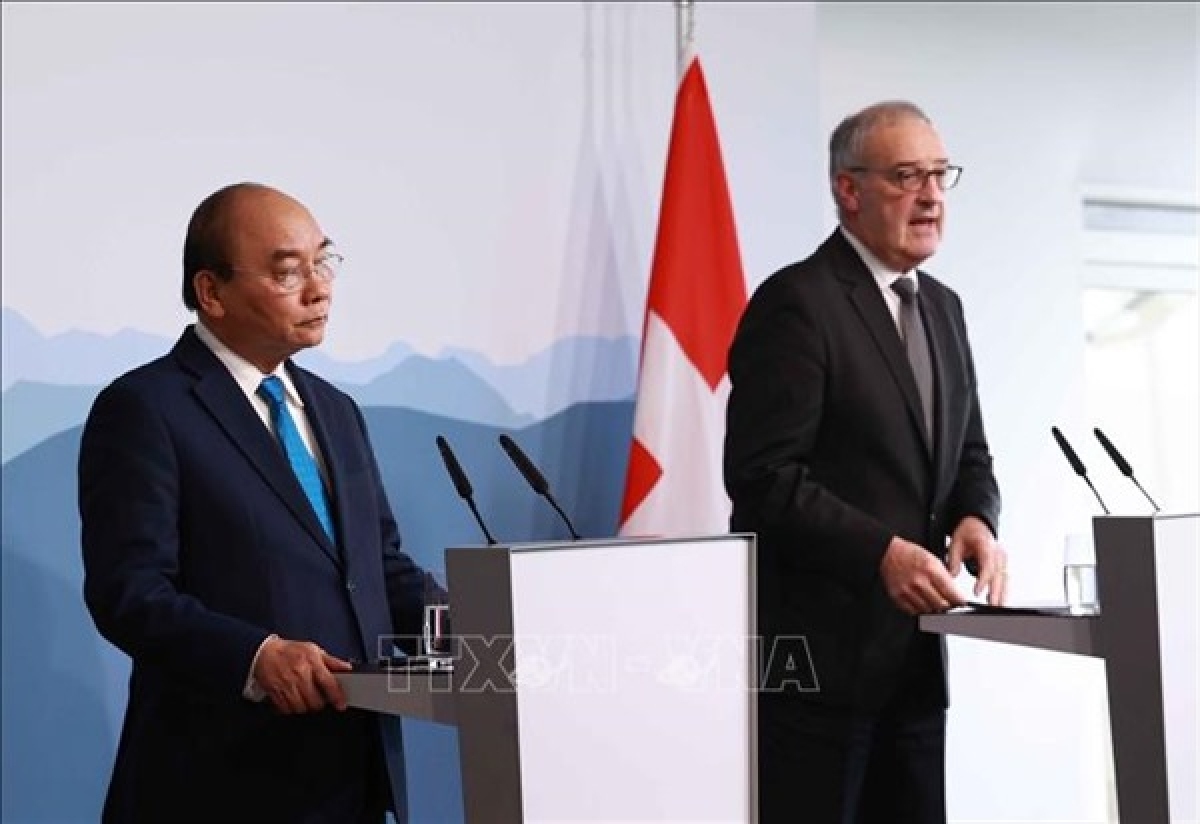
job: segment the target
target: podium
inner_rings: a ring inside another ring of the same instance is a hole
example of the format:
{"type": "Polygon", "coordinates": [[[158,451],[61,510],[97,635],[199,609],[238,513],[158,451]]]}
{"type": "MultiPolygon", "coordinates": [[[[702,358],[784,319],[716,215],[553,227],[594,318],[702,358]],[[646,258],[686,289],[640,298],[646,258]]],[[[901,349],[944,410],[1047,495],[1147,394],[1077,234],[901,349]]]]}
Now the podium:
{"type": "Polygon", "coordinates": [[[587,541],[446,549],[446,564],[455,650],[453,673],[354,673],[338,675],[352,706],[457,726],[465,817],[468,822],[590,820],[757,820],[756,689],[758,682],[753,535],[720,535],[687,538],[587,541]]]}
{"type": "Polygon", "coordinates": [[[1121,824],[1182,824],[1200,819],[1197,795],[1200,683],[1200,639],[1200,514],[1146,517],[1095,517],[1093,525],[1100,610],[1097,615],[953,613],[923,616],[918,620],[923,630],[1098,657],[1104,659],[1119,814],[1121,824]]]}

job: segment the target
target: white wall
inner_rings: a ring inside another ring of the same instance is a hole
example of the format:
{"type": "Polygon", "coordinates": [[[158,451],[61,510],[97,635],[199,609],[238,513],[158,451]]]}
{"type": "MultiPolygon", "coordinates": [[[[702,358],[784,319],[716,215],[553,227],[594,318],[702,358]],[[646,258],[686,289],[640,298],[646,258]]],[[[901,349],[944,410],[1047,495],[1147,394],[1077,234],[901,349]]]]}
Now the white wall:
{"type": "MultiPolygon", "coordinates": [[[[1086,526],[1095,507],[1089,491],[1072,473],[1050,438],[1049,427],[1058,424],[1073,441],[1099,484],[1122,481],[1090,440],[1091,423],[1083,417],[1083,331],[1080,293],[1081,185],[1104,184],[1179,191],[1197,198],[1197,9],[1195,4],[827,4],[818,5],[821,134],[826,134],[848,112],[879,99],[901,97],[920,103],[937,123],[953,158],[966,168],[962,182],[950,195],[944,248],[926,267],[958,290],[966,305],[989,432],[1005,502],[1001,537],[1012,557],[1014,599],[1027,601],[1059,598],[1062,534],[1086,526]]],[[[953,642],[949,804],[952,818],[963,821],[1095,821],[1105,816],[1105,742],[1103,670],[1096,662],[978,642],[953,642]]]]}
{"type": "MultiPolygon", "coordinates": [[[[279,185],[307,202],[349,258],[325,350],[341,358],[369,358],[397,339],[430,356],[449,346],[487,353],[494,361],[516,363],[565,334],[639,335],[675,88],[674,10],[669,3],[4,5],[4,299],[47,335],[75,329],[110,333],[127,326],[172,337],[186,316],[176,299],[181,229],[198,198],[229,181],[251,179],[279,185]]],[[[817,145],[812,6],[716,5],[698,15],[697,45],[709,79],[748,271],[760,271],[786,259],[796,233],[816,237],[819,206],[803,197],[817,145]]]]}
{"type": "MultiPolygon", "coordinates": [[[[287,188],[308,202],[350,256],[327,349],[340,358],[366,358],[399,340],[428,355],[450,346],[484,353],[496,362],[518,362],[566,334],[638,334],[674,88],[673,8],[657,4],[5,4],[3,10],[3,299],[48,335],[74,329],[108,333],[126,327],[172,337],[186,317],[176,298],[181,227],[200,196],[230,180],[258,179],[287,188]]],[[[1048,439],[1055,422],[1082,441],[1082,321],[1078,298],[1079,186],[1094,183],[1188,190],[1197,188],[1197,13],[1195,4],[1079,5],[707,3],[696,3],[697,42],[710,84],[750,286],[811,249],[833,224],[824,175],[823,140],[842,114],[883,97],[908,97],[927,107],[967,174],[952,196],[947,245],[929,267],[958,289],[967,305],[990,433],[1006,502],[1002,536],[1014,558],[1014,598],[1056,598],[1061,535],[1085,520],[1093,505],[1048,439]]],[[[994,645],[954,644],[950,806],[956,821],[1093,821],[1103,814],[1103,732],[1097,728],[1099,665],[994,645]]]]}
{"type": "MultiPolygon", "coordinates": [[[[49,360],[31,356],[73,343],[107,357],[82,380],[77,396],[121,371],[118,343],[148,341],[157,356],[189,318],[179,303],[180,253],[186,219],[201,197],[232,180],[277,184],[307,203],[347,257],[326,345],[321,348],[339,361],[361,361],[402,343],[422,356],[451,351],[509,367],[511,408],[544,410],[522,378],[550,374],[575,394],[545,392],[567,402],[593,398],[614,359],[556,356],[546,371],[522,370],[522,362],[567,338],[639,336],[676,85],[674,11],[671,3],[3,4],[3,308],[29,344],[5,367],[35,382],[49,360]],[[96,338],[129,328],[146,334],[96,338]]],[[[28,417],[39,419],[37,446],[5,464],[5,480],[42,473],[40,483],[4,483],[4,821],[96,821],[125,698],[125,660],[101,642],[78,597],[81,576],[70,429],[82,421],[77,407],[59,417],[41,399],[28,417]],[[60,530],[59,538],[20,529],[20,488],[36,488],[52,518],[24,511],[27,522],[60,530]]],[[[697,10],[697,43],[723,145],[747,272],[777,267],[819,237],[819,200],[812,196],[813,169],[819,169],[814,9],[811,5],[706,5],[697,10]]],[[[615,516],[628,436],[626,395],[606,409],[566,418],[545,443],[548,474],[582,530],[586,510],[569,506],[573,491],[608,525],[615,516]],[[606,475],[579,470],[603,451],[606,475]]],[[[416,426],[375,441],[384,465],[420,478],[391,489],[408,547],[430,551],[478,540],[416,426]]],[[[484,513],[513,525],[502,539],[545,537],[531,534],[546,507],[515,485],[486,417],[489,394],[452,404],[456,426],[477,445],[454,442],[472,474],[484,513]]],[[[413,821],[453,821],[461,815],[451,730],[408,735],[413,821]]],[[[7,437],[21,392],[5,393],[7,437]]],[[[428,411],[411,392],[393,403],[428,411]]]]}

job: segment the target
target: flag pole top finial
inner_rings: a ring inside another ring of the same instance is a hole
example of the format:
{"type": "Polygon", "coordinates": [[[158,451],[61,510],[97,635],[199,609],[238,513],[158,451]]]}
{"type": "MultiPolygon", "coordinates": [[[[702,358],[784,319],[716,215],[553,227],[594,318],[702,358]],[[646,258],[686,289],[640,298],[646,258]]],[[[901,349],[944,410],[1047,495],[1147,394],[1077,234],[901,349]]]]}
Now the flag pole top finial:
{"type": "Polygon", "coordinates": [[[694,0],[673,0],[676,12],[676,36],[677,46],[676,55],[677,79],[681,81],[693,54],[694,26],[694,0]]]}

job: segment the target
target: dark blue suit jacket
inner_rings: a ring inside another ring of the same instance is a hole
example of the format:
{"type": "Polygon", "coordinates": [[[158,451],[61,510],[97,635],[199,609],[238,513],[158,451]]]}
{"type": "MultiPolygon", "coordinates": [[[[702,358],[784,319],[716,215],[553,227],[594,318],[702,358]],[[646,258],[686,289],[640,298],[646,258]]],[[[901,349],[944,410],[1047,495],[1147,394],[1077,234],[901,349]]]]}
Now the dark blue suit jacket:
{"type": "Polygon", "coordinates": [[[386,636],[418,633],[424,599],[441,588],[400,550],[400,536],[390,509],[360,410],[348,396],[295,364],[287,364],[327,464],[338,541],[327,538],[279,446],[223,364],[189,327],[170,354],[118,378],[98,395],[84,429],[78,470],[86,601],[100,633],[133,659],[129,701],[105,809],[105,821],[243,821],[330,822],[379,821],[388,787],[378,718],[356,710],[287,716],[241,695],[254,657],[267,635],[314,642],[335,656],[357,662],[375,661],[386,636]]]}

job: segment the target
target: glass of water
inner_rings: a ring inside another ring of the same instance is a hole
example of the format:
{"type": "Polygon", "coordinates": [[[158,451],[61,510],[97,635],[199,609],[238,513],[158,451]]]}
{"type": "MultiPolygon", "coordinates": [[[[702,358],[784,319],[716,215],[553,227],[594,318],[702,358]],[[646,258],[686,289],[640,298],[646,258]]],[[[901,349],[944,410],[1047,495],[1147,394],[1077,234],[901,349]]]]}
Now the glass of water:
{"type": "Polygon", "coordinates": [[[1098,608],[1098,601],[1094,550],[1091,536],[1080,532],[1067,535],[1064,547],[1063,577],[1066,604],[1071,614],[1093,614],[1098,608]]]}
{"type": "Polygon", "coordinates": [[[431,658],[447,656],[451,654],[450,639],[448,633],[449,605],[445,604],[432,603],[425,606],[424,611],[424,621],[422,645],[422,653],[431,658]]]}

